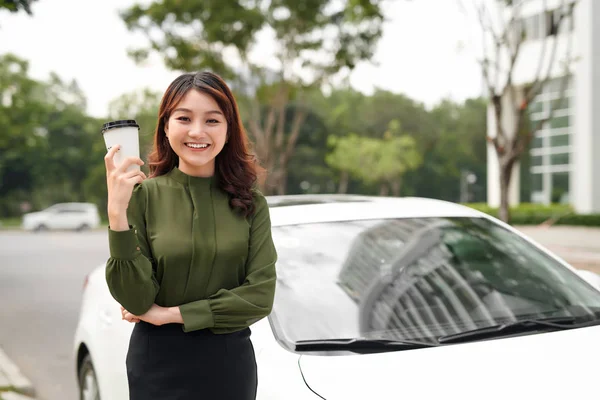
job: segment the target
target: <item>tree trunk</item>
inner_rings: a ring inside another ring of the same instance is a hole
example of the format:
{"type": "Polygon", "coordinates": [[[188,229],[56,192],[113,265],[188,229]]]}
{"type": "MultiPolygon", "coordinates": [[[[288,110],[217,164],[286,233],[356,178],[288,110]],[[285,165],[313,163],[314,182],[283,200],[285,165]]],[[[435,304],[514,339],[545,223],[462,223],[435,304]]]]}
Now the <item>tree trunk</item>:
{"type": "Polygon", "coordinates": [[[349,175],[347,171],[342,171],[341,174],[340,181],[338,189],[338,194],[343,194],[347,193],[349,182],[349,175]]]}
{"type": "Polygon", "coordinates": [[[389,186],[385,183],[381,183],[379,195],[382,196],[387,196],[389,193],[389,186]]]}
{"type": "Polygon", "coordinates": [[[285,170],[283,169],[280,170],[278,175],[277,176],[277,182],[275,190],[277,195],[284,195],[286,194],[287,186],[287,167],[285,170]]]}
{"type": "Polygon", "coordinates": [[[391,181],[390,186],[391,184],[392,194],[393,196],[398,197],[400,196],[401,182],[401,178],[397,178],[397,179],[391,181]]]}
{"type": "Polygon", "coordinates": [[[510,181],[512,176],[513,162],[503,162],[501,159],[499,164],[500,176],[500,198],[499,219],[506,223],[510,223],[509,191],[510,185],[510,181]]]}

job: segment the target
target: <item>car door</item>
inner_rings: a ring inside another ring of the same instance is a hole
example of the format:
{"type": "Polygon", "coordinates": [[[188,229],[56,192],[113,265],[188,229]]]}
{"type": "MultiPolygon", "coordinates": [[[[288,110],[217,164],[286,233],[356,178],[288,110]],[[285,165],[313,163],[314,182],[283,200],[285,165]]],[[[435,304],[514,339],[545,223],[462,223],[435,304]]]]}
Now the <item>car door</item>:
{"type": "Polygon", "coordinates": [[[65,222],[68,211],[69,213],[67,206],[58,204],[52,207],[47,210],[48,216],[46,222],[48,228],[53,229],[65,229],[65,222]]]}
{"type": "Polygon", "coordinates": [[[120,306],[112,297],[105,282],[101,281],[102,286],[98,317],[99,319],[97,338],[98,353],[97,358],[97,368],[96,373],[100,384],[103,397],[113,400],[128,400],[128,385],[125,364],[129,341],[134,325],[135,324],[122,320],[121,315],[120,306]]]}

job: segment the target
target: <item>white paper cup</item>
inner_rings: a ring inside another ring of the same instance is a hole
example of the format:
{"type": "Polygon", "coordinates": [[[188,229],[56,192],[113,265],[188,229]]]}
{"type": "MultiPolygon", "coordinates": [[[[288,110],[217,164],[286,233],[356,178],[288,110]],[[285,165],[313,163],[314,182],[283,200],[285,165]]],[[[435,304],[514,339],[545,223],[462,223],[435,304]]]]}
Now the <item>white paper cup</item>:
{"type": "MultiPolygon", "coordinates": [[[[113,159],[116,167],[118,166],[127,158],[133,156],[139,158],[139,126],[135,120],[118,120],[105,123],[102,128],[102,132],[107,150],[107,151],[116,145],[120,145],[121,147],[115,154],[113,159]]],[[[128,168],[128,171],[136,169],[140,171],[140,165],[134,164],[128,168]]]]}

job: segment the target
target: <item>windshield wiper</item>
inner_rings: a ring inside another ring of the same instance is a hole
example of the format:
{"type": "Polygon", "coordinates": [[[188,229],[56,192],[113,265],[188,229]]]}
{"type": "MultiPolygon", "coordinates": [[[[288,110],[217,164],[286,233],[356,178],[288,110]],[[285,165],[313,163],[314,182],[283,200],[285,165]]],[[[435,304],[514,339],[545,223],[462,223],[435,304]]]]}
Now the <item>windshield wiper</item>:
{"type": "Polygon", "coordinates": [[[565,317],[554,317],[538,319],[529,319],[475,329],[463,332],[438,337],[438,343],[443,344],[454,343],[491,338],[512,334],[528,332],[533,332],[546,329],[561,330],[572,329],[596,325],[600,324],[600,320],[595,319],[591,321],[587,318],[567,316],[565,317]]]}
{"type": "Polygon", "coordinates": [[[303,340],[295,342],[295,351],[350,351],[358,353],[369,353],[391,351],[417,349],[421,348],[438,346],[438,344],[408,340],[409,341],[399,340],[371,339],[358,338],[348,338],[344,339],[303,340]]]}

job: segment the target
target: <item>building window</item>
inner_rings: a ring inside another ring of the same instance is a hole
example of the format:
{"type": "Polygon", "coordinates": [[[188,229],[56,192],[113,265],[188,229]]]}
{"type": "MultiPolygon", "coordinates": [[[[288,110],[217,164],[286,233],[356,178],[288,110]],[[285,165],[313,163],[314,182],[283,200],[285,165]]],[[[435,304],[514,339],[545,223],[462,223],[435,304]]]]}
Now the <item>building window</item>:
{"type": "Polygon", "coordinates": [[[554,9],[531,16],[523,18],[517,21],[514,28],[517,37],[523,37],[524,40],[538,40],[547,37],[555,36],[562,32],[574,30],[574,20],[573,16],[565,16],[562,21],[560,21],[561,15],[564,12],[559,9],[554,9]],[[559,20],[560,22],[560,30],[559,27],[559,20]]]}
{"type": "Polygon", "coordinates": [[[542,148],[543,146],[543,138],[541,137],[535,137],[532,142],[531,144],[531,148],[535,149],[542,148]]]}
{"type": "Polygon", "coordinates": [[[565,172],[552,174],[552,184],[551,203],[569,203],[569,173],[565,172]]]}
{"type": "Polygon", "coordinates": [[[570,154],[568,153],[560,153],[558,154],[552,154],[550,157],[550,164],[553,165],[568,165],[570,160],[570,154]]]}
{"type": "Polygon", "coordinates": [[[532,174],[532,178],[531,183],[532,187],[532,191],[536,192],[540,192],[543,191],[543,174],[539,173],[534,173],[536,174],[532,174]]]}
{"type": "Polygon", "coordinates": [[[570,135],[568,134],[564,134],[562,135],[551,136],[550,139],[550,146],[553,147],[569,146],[570,142],[570,135]]]}
{"type": "Polygon", "coordinates": [[[569,116],[567,115],[568,116],[554,117],[552,118],[550,122],[550,127],[553,128],[566,128],[570,126],[569,123],[569,116]]]}
{"type": "Polygon", "coordinates": [[[558,23],[560,19],[561,14],[561,10],[554,10],[552,11],[547,11],[545,21],[545,32],[546,36],[554,36],[558,34],[558,23]]]}
{"type": "Polygon", "coordinates": [[[543,165],[543,156],[532,156],[531,159],[531,165],[534,166],[539,166],[543,165]]]}

